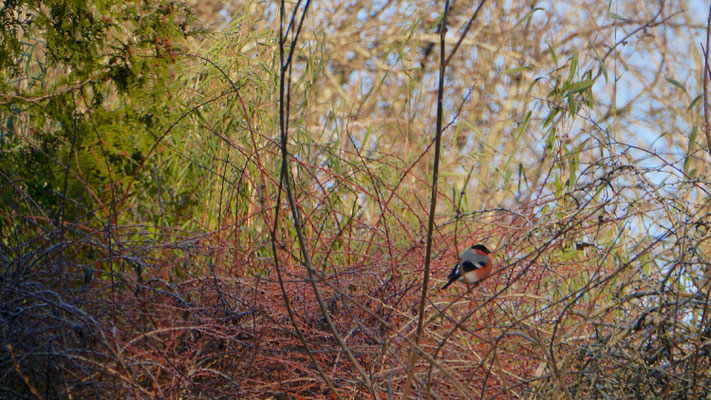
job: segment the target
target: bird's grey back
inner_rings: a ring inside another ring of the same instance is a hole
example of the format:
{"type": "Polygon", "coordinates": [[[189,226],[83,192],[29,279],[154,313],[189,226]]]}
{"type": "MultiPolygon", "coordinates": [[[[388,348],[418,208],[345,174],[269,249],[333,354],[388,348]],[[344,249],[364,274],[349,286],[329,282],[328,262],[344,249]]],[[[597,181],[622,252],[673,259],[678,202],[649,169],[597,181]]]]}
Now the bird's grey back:
{"type": "Polygon", "coordinates": [[[476,269],[485,267],[488,263],[488,257],[485,255],[479,254],[474,250],[470,248],[465,251],[462,255],[461,260],[461,264],[466,271],[468,265],[470,269],[476,269]]]}

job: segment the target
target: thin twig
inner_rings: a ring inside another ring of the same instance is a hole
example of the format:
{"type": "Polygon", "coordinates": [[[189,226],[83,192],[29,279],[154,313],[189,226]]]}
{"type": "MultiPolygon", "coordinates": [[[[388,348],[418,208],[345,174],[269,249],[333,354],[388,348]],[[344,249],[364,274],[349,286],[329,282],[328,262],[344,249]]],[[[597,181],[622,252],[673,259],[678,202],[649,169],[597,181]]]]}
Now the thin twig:
{"type": "MultiPolygon", "coordinates": [[[[436,213],[436,209],[438,189],[439,165],[441,146],[441,138],[443,106],[444,78],[446,66],[445,59],[445,38],[447,31],[447,14],[449,6],[449,1],[445,0],[444,10],[441,22],[440,37],[440,48],[439,81],[437,97],[437,108],[434,157],[432,179],[430,206],[427,234],[425,261],[423,276],[422,290],[418,313],[418,321],[415,339],[415,343],[419,345],[423,329],[424,313],[428,289],[430,270],[432,246],[432,236],[434,228],[434,221],[436,213]]],[[[410,355],[405,386],[402,398],[407,400],[412,383],[416,361],[416,352],[413,350],[410,355]]]]}

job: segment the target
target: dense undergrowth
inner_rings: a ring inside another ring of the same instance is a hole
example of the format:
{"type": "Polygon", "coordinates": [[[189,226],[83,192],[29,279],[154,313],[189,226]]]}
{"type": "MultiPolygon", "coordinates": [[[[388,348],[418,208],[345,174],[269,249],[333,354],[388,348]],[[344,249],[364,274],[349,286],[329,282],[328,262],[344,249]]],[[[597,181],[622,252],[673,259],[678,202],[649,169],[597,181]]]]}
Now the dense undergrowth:
{"type": "MultiPolygon", "coordinates": [[[[245,2],[221,30],[205,28],[189,9],[173,2],[19,2],[3,6],[0,111],[0,398],[396,398],[404,392],[410,351],[417,349],[412,397],[450,398],[703,398],[711,387],[711,326],[709,312],[709,174],[700,97],[684,96],[682,110],[649,100],[645,91],[619,111],[600,98],[615,80],[612,42],[604,49],[564,42],[519,52],[518,66],[472,50],[462,53],[492,68],[487,85],[467,81],[469,63],[460,60],[449,65],[443,152],[423,334],[414,346],[424,267],[432,171],[436,62],[427,59],[427,20],[404,20],[389,47],[382,43],[335,58],[348,45],[337,33],[309,24],[345,18],[339,9],[310,9],[289,70],[288,159],[304,248],[300,246],[282,178],[279,109],[279,11],[277,5],[245,2]],[[461,283],[443,292],[439,289],[461,250],[478,241],[496,250],[497,267],[491,277],[470,291],[461,283]],[[654,134],[668,145],[664,151],[636,142],[632,109],[655,105],[645,123],[670,116],[654,134]],[[514,88],[493,101],[502,86],[514,88]]],[[[474,41],[516,53],[507,41],[553,27],[530,25],[537,8],[507,9],[492,2],[474,41]],[[498,17],[512,33],[490,28],[498,17]]],[[[646,18],[614,19],[631,42],[638,27],[663,30],[678,6],[675,2],[646,18]]],[[[453,9],[451,26],[470,18],[471,9],[453,9]]],[[[678,79],[668,79],[675,95],[688,90],[678,79]]]]}

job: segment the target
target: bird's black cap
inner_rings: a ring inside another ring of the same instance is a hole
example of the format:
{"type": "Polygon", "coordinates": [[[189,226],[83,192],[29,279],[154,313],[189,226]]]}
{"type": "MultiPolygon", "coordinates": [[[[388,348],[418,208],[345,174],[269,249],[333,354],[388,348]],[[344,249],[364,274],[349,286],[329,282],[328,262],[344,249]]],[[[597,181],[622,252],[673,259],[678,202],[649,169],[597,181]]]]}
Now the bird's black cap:
{"type": "Polygon", "coordinates": [[[470,249],[479,250],[485,253],[485,254],[489,254],[492,252],[488,250],[488,248],[481,244],[477,244],[470,247],[472,248],[470,249]]]}

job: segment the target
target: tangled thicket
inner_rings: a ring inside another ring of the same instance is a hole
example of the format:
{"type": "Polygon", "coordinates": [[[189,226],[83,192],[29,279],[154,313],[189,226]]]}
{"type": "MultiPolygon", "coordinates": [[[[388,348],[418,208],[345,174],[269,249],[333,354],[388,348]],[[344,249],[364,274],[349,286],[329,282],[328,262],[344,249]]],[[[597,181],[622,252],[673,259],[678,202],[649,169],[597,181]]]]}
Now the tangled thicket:
{"type": "MultiPolygon", "coordinates": [[[[711,389],[711,327],[709,309],[711,234],[708,157],[703,109],[703,57],[696,43],[672,47],[668,38],[705,32],[680,2],[666,1],[647,10],[620,0],[614,10],[594,1],[585,2],[587,17],[564,7],[544,9],[533,0],[521,5],[486,4],[447,69],[443,142],[430,274],[422,335],[415,340],[425,261],[433,153],[440,7],[396,0],[375,11],[356,1],[348,9],[337,1],[309,9],[297,41],[298,17],[282,44],[279,39],[279,6],[237,1],[226,9],[235,13],[220,34],[177,3],[75,3],[70,7],[19,2],[2,10],[3,32],[0,158],[0,397],[17,398],[333,398],[399,398],[406,385],[411,351],[415,351],[413,397],[443,398],[703,398],[711,389]],[[443,292],[439,289],[461,250],[478,241],[496,250],[495,274],[473,289],[458,284],[443,292]],[[291,85],[287,158],[294,198],[291,205],[285,189],[279,119],[280,44],[287,53],[294,46],[293,66],[285,72],[291,85]],[[658,73],[628,55],[658,55],[658,73]],[[60,23],[87,19],[80,29],[60,23]],[[676,70],[679,53],[689,71],[676,70]],[[619,86],[635,94],[617,97],[619,86]]],[[[455,2],[448,18],[451,52],[475,9],[455,2]]]]}

